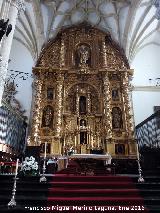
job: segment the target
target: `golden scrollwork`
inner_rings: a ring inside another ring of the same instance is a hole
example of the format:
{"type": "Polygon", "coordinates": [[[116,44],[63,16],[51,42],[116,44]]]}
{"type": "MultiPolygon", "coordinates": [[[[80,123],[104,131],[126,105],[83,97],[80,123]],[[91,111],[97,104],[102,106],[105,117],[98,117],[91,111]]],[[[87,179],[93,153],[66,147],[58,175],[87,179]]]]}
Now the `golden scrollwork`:
{"type": "Polygon", "coordinates": [[[47,48],[43,49],[40,57],[38,61],[37,66],[46,67],[60,67],[61,59],[60,61],[61,57],[61,40],[59,39],[57,39],[54,43],[50,44],[51,45],[47,48]]]}
{"type": "Polygon", "coordinates": [[[77,66],[76,63],[76,50],[79,55],[80,61],[78,71],[76,68],[75,72],[79,71],[80,73],[85,74],[93,72],[93,69],[98,68],[98,69],[106,67],[109,69],[113,69],[117,70],[122,69],[128,69],[129,67],[126,61],[127,61],[123,54],[123,50],[116,47],[120,47],[114,42],[111,42],[110,35],[107,35],[101,31],[91,27],[81,26],[77,27],[68,29],[66,33],[59,34],[56,39],[49,43],[47,47],[42,50],[41,55],[37,63],[37,66],[50,67],[55,67],[60,68],[65,66],[72,69],[77,66]]]}

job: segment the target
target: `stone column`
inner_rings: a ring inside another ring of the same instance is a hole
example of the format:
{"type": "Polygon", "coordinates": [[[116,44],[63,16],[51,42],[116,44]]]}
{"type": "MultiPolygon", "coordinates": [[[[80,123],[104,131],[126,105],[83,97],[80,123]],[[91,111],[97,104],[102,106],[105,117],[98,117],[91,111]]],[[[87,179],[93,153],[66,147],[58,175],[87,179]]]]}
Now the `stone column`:
{"type": "Polygon", "coordinates": [[[12,0],[0,0],[0,19],[2,19],[6,20],[8,17],[9,10],[10,6],[10,4],[12,0]]]}
{"type": "Polygon", "coordinates": [[[87,97],[87,112],[90,113],[91,113],[91,101],[90,88],[88,86],[87,97]]]}
{"type": "Polygon", "coordinates": [[[2,6],[3,0],[0,0],[0,15],[1,13],[0,18],[2,18],[2,6]]]}
{"type": "Polygon", "coordinates": [[[106,139],[112,138],[112,122],[111,107],[111,99],[110,88],[110,84],[108,76],[108,73],[105,73],[103,81],[104,81],[104,101],[105,117],[105,123],[106,135],[106,139]]]}
{"type": "Polygon", "coordinates": [[[31,145],[40,145],[40,143],[41,143],[39,139],[40,135],[41,122],[42,100],[42,82],[39,78],[38,80],[35,80],[33,86],[34,86],[33,90],[34,88],[34,107],[32,117],[32,142],[33,144],[31,145]]]}
{"type": "Polygon", "coordinates": [[[130,135],[133,135],[134,127],[133,120],[132,115],[133,117],[132,112],[131,105],[129,95],[129,73],[126,71],[125,71],[122,76],[123,78],[122,89],[123,97],[124,107],[125,121],[126,131],[127,135],[133,137],[130,135]]]}
{"type": "Polygon", "coordinates": [[[4,38],[1,46],[0,59],[0,107],[1,105],[3,92],[4,90],[4,86],[7,73],[8,63],[11,47],[13,39],[13,36],[16,24],[16,20],[18,16],[18,12],[20,12],[24,7],[24,0],[12,0],[11,3],[8,17],[9,19],[9,24],[13,25],[12,26],[12,30],[9,35],[9,36],[4,38]]]}
{"type": "Polygon", "coordinates": [[[56,134],[54,135],[58,138],[60,138],[61,134],[62,120],[62,109],[63,105],[62,107],[63,101],[63,88],[64,74],[60,74],[62,73],[58,74],[57,79],[57,83],[56,98],[57,96],[56,101],[56,122],[55,132],[56,134]]]}

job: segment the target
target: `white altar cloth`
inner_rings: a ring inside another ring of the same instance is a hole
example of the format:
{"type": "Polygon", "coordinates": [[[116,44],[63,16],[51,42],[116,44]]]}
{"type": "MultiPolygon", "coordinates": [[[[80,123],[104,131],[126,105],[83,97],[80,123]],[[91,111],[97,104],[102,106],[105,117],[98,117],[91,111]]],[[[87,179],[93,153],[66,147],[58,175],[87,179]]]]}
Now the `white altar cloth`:
{"type": "Polygon", "coordinates": [[[112,159],[111,155],[107,153],[108,154],[71,154],[73,155],[69,156],[69,159],[76,159],[74,158],[81,159],[94,159],[105,160],[106,162],[106,164],[111,164],[111,159],[112,159]]]}

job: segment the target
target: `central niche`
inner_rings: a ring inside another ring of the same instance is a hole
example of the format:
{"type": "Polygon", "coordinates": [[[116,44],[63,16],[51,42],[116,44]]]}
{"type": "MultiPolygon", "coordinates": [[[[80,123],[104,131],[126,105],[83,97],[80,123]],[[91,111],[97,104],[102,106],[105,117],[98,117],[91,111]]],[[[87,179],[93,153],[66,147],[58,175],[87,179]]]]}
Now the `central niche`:
{"type": "Polygon", "coordinates": [[[79,101],[79,112],[82,116],[82,114],[86,114],[87,112],[87,110],[86,101],[87,103],[86,98],[85,96],[80,96],[79,101]]]}
{"type": "Polygon", "coordinates": [[[100,106],[98,94],[97,89],[92,86],[86,83],[80,83],[73,86],[69,89],[68,95],[66,99],[66,111],[77,115],[79,114],[80,115],[92,114],[99,113],[100,111],[100,106]]]}
{"type": "Polygon", "coordinates": [[[91,66],[91,53],[90,46],[88,44],[82,43],[78,45],[76,50],[75,61],[76,67],[83,68],[85,68],[86,66],[86,68],[91,66]]]}

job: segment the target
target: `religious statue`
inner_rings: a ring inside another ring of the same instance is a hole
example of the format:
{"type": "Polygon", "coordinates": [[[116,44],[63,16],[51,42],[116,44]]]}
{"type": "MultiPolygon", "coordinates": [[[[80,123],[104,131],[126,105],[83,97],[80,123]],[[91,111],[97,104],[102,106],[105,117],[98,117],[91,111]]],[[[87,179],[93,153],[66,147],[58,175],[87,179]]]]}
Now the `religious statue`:
{"type": "Polygon", "coordinates": [[[90,52],[89,47],[83,44],[84,45],[81,45],[78,49],[78,55],[80,60],[80,64],[82,65],[87,64],[88,61],[90,57],[90,52]]]}
{"type": "Polygon", "coordinates": [[[115,147],[115,153],[118,154],[125,154],[125,145],[123,144],[116,144],[115,147]]]}
{"type": "Polygon", "coordinates": [[[53,100],[53,88],[47,88],[47,99],[49,100],[53,100]]]}
{"type": "Polygon", "coordinates": [[[112,126],[114,129],[118,128],[122,128],[123,127],[122,114],[121,109],[118,107],[113,107],[112,112],[112,126]]]}
{"type": "Polygon", "coordinates": [[[48,107],[45,107],[43,111],[42,122],[42,126],[45,127],[52,127],[53,119],[53,110],[51,106],[46,106],[48,107]]]}
{"type": "Polygon", "coordinates": [[[119,94],[118,89],[113,89],[112,92],[112,100],[114,101],[118,101],[119,99],[119,94]]]}
{"type": "Polygon", "coordinates": [[[87,128],[86,127],[86,121],[82,119],[80,121],[80,127],[83,129],[87,128]]]}

